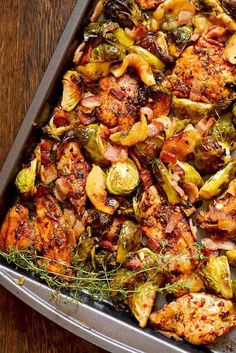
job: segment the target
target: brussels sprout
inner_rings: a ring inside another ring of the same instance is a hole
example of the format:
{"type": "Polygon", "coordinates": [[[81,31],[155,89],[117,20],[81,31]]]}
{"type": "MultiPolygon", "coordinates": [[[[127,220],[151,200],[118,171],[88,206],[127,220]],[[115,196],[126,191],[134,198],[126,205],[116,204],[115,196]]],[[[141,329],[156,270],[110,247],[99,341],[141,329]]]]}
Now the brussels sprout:
{"type": "Polygon", "coordinates": [[[177,46],[181,48],[185,47],[188,43],[192,34],[193,31],[191,26],[181,26],[183,27],[179,27],[171,32],[171,37],[174,42],[177,46]]]}
{"type": "Polygon", "coordinates": [[[59,139],[59,135],[60,136],[64,134],[70,130],[74,128],[73,127],[70,123],[70,125],[68,125],[57,127],[54,123],[54,117],[52,117],[49,122],[49,124],[45,126],[44,131],[46,133],[50,136],[56,139],[59,139]]]}
{"type": "Polygon", "coordinates": [[[227,258],[226,256],[214,257],[216,256],[211,256],[208,261],[203,271],[203,277],[206,282],[207,286],[212,289],[218,294],[227,299],[231,299],[233,297],[232,286],[232,281],[230,275],[230,270],[227,258]]]}
{"type": "Polygon", "coordinates": [[[165,66],[165,64],[158,58],[147,50],[141,47],[137,46],[132,46],[129,48],[129,52],[132,53],[137,54],[141,57],[156,71],[160,71],[164,70],[165,66]]]}
{"type": "Polygon", "coordinates": [[[113,31],[113,34],[115,37],[123,47],[128,48],[134,44],[134,40],[125,33],[124,29],[120,28],[118,28],[113,31]]]}
{"type": "Polygon", "coordinates": [[[222,190],[236,175],[236,161],[233,161],[229,163],[228,164],[225,168],[220,170],[214,175],[209,179],[207,180],[200,190],[199,195],[204,199],[210,199],[219,194],[222,190]]]}
{"type": "Polygon", "coordinates": [[[111,285],[111,289],[113,290],[112,294],[114,295],[116,294],[116,290],[119,290],[127,288],[132,288],[143,278],[143,274],[141,273],[136,273],[133,271],[128,270],[123,268],[121,268],[116,271],[113,278],[112,277],[111,285]]]}
{"type": "Polygon", "coordinates": [[[136,252],[137,255],[141,261],[141,267],[150,267],[157,263],[158,259],[158,255],[154,252],[148,248],[142,248],[136,252]]]}
{"type": "Polygon", "coordinates": [[[157,158],[153,160],[152,164],[152,168],[153,172],[156,177],[158,184],[165,194],[168,200],[171,204],[179,204],[180,202],[180,198],[177,192],[173,186],[171,182],[171,175],[161,160],[157,158]]]}
{"type": "Polygon", "coordinates": [[[225,47],[224,52],[224,56],[226,60],[232,64],[236,64],[236,33],[234,33],[230,38],[225,47]]]}
{"type": "Polygon", "coordinates": [[[135,289],[135,293],[132,295],[128,297],[128,304],[133,314],[138,321],[139,322],[139,326],[143,328],[146,327],[147,323],[148,320],[155,302],[156,294],[156,286],[151,282],[147,282],[140,285],[135,289]]]}
{"type": "Polygon", "coordinates": [[[142,233],[141,229],[138,225],[131,221],[125,221],[122,226],[121,229],[119,237],[116,262],[117,261],[118,263],[122,263],[125,259],[130,251],[136,251],[139,246],[142,240],[142,233]]]}
{"type": "Polygon", "coordinates": [[[86,82],[89,82],[96,81],[99,79],[109,75],[110,71],[110,67],[111,63],[109,62],[104,62],[98,63],[93,62],[95,63],[90,63],[83,65],[78,66],[76,70],[81,74],[86,82]]]}
{"type": "Polygon", "coordinates": [[[21,193],[34,192],[36,175],[37,171],[37,158],[35,158],[35,159],[31,161],[30,166],[21,170],[18,174],[16,178],[15,183],[16,186],[20,192],[21,193]]]}
{"type": "Polygon", "coordinates": [[[214,108],[212,104],[207,103],[195,102],[188,99],[182,98],[178,98],[174,96],[173,95],[172,102],[173,112],[178,118],[183,119],[190,119],[191,122],[197,122],[203,118],[205,118],[209,117],[212,112],[214,108]]]}
{"type": "Polygon", "coordinates": [[[86,192],[89,199],[96,209],[105,213],[112,215],[115,213],[117,206],[118,208],[118,203],[117,201],[113,199],[109,199],[107,193],[105,189],[106,185],[106,176],[102,169],[98,166],[94,165],[88,176],[86,184],[86,192]]]}
{"type": "Polygon", "coordinates": [[[130,146],[128,147],[135,145],[139,142],[142,142],[146,140],[148,136],[148,127],[146,119],[144,115],[141,115],[141,117],[140,122],[135,123],[129,131],[123,131],[115,133],[110,136],[111,141],[116,142],[117,142],[123,146],[130,146]]]}
{"type": "Polygon", "coordinates": [[[79,240],[79,243],[78,248],[76,254],[76,260],[79,262],[84,262],[91,254],[91,252],[94,246],[94,238],[90,237],[88,237],[88,234],[83,235],[85,236],[82,235],[79,240]]]}
{"type": "Polygon", "coordinates": [[[61,103],[61,107],[66,111],[68,112],[74,109],[81,99],[83,91],[83,89],[80,81],[80,77],[79,73],[75,71],[71,70],[67,71],[63,77],[62,84],[63,82],[63,94],[61,103]]]}
{"type": "Polygon", "coordinates": [[[104,4],[104,13],[109,16],[120,24],[125,27],[129,27],[136,26],[142,22],[142,13],[137,5],[134,1],[135,0],[106,0],[104,4]]]}
{"type": "Polygon", "coordinates": [[[137,143],[135,147],[136,154],[149,162],[154,158],[157,157],[157,156],[160,151],[163,144],[163,139],[165,139],[161,136],[156,136],[154,137],[149,137],[143,142],[137,143]]]}
{"type": "Polygon", "coordinates": [[[184,171],[184,175],[183,180],[185,183],[192,183],[196,185],[197,187],[201,187],[203,184],[203,180],[200,175],[195,169],[193,166],[188,163],[184,162],[177,161],[177,165],[184,171]]]}
{"type": "Polygon", "coordinates": [[[214,173],[218,171],[222,167],[230,160],[230,156],[228,155],[226,150],[221,147],[218,140],[215,136],[210,135],[203,138],[200,144],[197,145],[195,150],[194,157],[194,163],[197,169],[201,172],[205,174],[209,174],[209,172],[214,173]]]}
{"type": "Polygon", "coordinates": [[[120,46],[115,45],[111,44],[102,43],[92,50],[91,55],[91,62],[107,62],[120,61],[124,59],[126,55],[126,51],[120,46]]]}
{"type": "Polygon", "coordinates": [[[81,143],[83,147],[84,147],[89,158],[93,163],[104,166],[107,165],[107,162],[103,156],[106,149],[106,145],[104,140],[102,139],[101,134],[101,127],[97,124],[93,124],[86,126],[82,126],[74,130],[73,134],[81,143]]]}
{"type": "Polygon", "coordinates": [[[124,162],[118,162],[112,165],[108,172],[106,180],[106,185],[108,190],[111,194],[120,195],[125,195],[131,193],[137,186],[139,182],[139,174],[137,169],[135,165],[132,161],[132,160],[129,159],[124,162]]]}
{"type": "Polygon", "coordinates": [[[176,297],[180,297],[188,293],[196,293],[201,291],[204,290],[205,287],[203,282],[201,278],[200,278],[198,274],[193,273],[191,274],[185,274],[181,276],[179,280],[174,283],[179,284],[179,288],[178,286],[172,293],[176,297]]]}
{"type": "Polygon", "coordinates": [[[233,124],[230,120],[226,119],[221,119],[220,117],[215,124],[212,129],[212,135],[221,147],[227,152],[234,150],[236,147],[236,130],[233,124]]]}
{"type": "Polygon", "coordinates": [[[229,264],[233,266],[234,267],[236,267],[236,250],[229,250],[225,252],[227,253],[226,254],[229,264]]]}
{"type": "Polygon", "coordinates": [[[99,39],[102,35],[102,28],[99,24],[95,22],[96,23],[90,23],[84,30],[84,41],[86,42],[90,40],[92,40],[99,39]]]}

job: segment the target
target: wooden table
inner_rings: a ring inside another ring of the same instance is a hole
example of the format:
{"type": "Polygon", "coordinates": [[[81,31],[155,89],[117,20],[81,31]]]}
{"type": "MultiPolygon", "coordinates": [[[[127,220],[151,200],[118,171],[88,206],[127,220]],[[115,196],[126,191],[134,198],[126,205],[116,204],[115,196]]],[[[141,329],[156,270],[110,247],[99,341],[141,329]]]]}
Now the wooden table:
{"type": "MultiPolygon", "coordinates": [[[[0,121],[0,167],[1,167],[16,134],[20,126],[25,113],[32,99],[71,12],[77,0],[0,0],[0,121]]],[[[43,317],[9,293],[0,286],[0,353],[96,353],[105,353],[105,351],[94,346],[71,334],[43,317]]]]}

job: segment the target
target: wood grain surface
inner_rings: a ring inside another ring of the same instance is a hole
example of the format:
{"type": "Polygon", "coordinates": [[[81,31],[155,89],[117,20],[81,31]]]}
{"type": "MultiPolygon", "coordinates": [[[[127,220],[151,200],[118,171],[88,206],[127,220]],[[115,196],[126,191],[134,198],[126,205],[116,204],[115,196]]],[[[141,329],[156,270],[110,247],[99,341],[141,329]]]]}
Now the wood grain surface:
{"type": "MultiPolygon", "coordinates": [[[[20,126],[25,113],[32,99],[58,41],[71,12],[77,0],[0,0],[0,131],[0,167],[1,167],[20,126]]],[[[37,313],[5,290],[0,286],[0,353],[105,353],[105,351],[94,346],[71,334],[37,313]]]]}

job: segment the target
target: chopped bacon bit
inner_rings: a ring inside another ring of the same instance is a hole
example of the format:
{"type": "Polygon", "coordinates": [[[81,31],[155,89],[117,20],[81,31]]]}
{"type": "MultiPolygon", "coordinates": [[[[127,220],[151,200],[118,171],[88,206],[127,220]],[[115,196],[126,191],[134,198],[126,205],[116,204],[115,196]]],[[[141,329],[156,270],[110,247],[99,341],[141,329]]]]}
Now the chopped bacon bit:
{"type": "Polygon", "coordinates": [[[195,127],[197,131],[198,131],[200,135],[204,137],[208,135],[211,128],[215,123],[216,121],[217,120],[213,117],[208,118],[210,119],[205,118],[201,119],[196,125],[195,127]]]}
{"type": "Polygon", "coordinates": [[[134,257],[126,261],[124,265],[125,268],[131,270],[135,270],[141,268],[142,264],[142,262],[136,254],[134,257]]]}
{"type": "Polygon", "coordinates": [[[192,20],[194,13],[189,11],[181,11],[178,16],[178,25],[182,26],[185,25],[191,25],[192,21],[192,20]]]}
{"type": "Polygon", "coordinates": [[[108,145],[105,152],[104,151],[103,157],[109,161],[113,162],[124,161],[128,158],[127,150],[124,148],[117,146],[108,145]]]}
{"type": "Polygon", "coordinates": [[[178,224],[182,217],[180,213],[174,212],[170,217],[169,222],[168,222],[166,227],[164,232],[168,234],[173,232],[177,224],[178,224]]]}
{"type": "Polygon", "coordinates": [[[161,160],[166,163],[168,163],[175,164],[177,161],[177,159],[175,155],[169,152],[165,151],[161,151],[160,156],[161,160]]]}
{"type": "Polygon", "coordinates": [[[225,240],[218,240],[210,238],[203,238],[201,242],[207,249],[212,250],[235,250],[236,248],[236,244],[231,241],[225,240]]]}
{"type": "Polygon", "coordinates": [[[148,238],[147,241],[147,246],[151,249],[157,252],[158,254],[161,248],[159,241],[155,238],[148,238]]]}
{"type": "Polygon", "coordinates": [[[150,188],[153,183],[153,179],[151,173],[148,169],[143,169],[141,170],[140,171],[140,177],[142,184],[143,188],[146,190],[150,188]]]}
{"type": "Polygon", "coordinates": [[[103,247],[101,248],[108,250],[106,251],[112,252],[116,251],[118,247],[118,245],[112,244],[110,241],[104,240],[100,242],[100,247],[103,247]]]}

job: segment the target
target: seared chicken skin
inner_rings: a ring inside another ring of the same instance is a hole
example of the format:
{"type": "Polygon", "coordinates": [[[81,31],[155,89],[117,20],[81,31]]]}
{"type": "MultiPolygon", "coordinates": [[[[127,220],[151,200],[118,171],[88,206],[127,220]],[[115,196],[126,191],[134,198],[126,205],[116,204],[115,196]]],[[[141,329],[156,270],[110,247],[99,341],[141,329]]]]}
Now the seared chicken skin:
{"type": "Polygon", "coordinates": [[[96,110],[97,117],[101,122],[109,127],[114,127],[118,126],[123,128],[127,128],[131,127],[134,123],[136,119],[137,111],[136,107],[138,94],[138,85],[136,80],[132,78],[127,74],[117,79],[111,75],[100,80],[99,84],[100,90],[100,95],[102,103],[96,110]]]}
{"type": "Polygon", "coordinates": [[[31,245],[34,238],[34,232],[33,227],[29,219],[29,212],[27,208],[19,204],[15,204],[9,211],[2,226],[0,233],[0,249],[7,251],[15,248],[23,250],[28,248],[31,245]]]}
{"type": "Polygon", "coordinates": [[[165,269],[171,272],[176,271],[180,273],[191,273],[196,266],[196,259],[194,255],[196,249],[193,245],[195,240],[191,232],[189,224],[178,207],[172,208],[161,199],[155,186],[153,185],[143,193],[140,205],[140,213],[142,229],[148,240],[147,245],[158,253],[158,252],[162,251],[162,253],[166,255],[167,262],[165,264],[165,269]],[[163,243],[165,244],[164,248],[160,247],[163,243]]]}
{"type": "Polygon", "coordinates": [[[201,228],[205,229],[213,235],[218,235],[221,237],[233,238],[236,234],[236,179],[234,179],[229,185],[228,189],[219,197],[210,203],[209,211],[200,211],[197,220],[199,223],[201,228]]]}
{"type": "Polygon", "coordinates": [[[76,141],[66,141],[58,148],[57,161],[57,168],[58,174],[60,178],[56,180],[56,190],[59,195],[63,200],[68,198],[71,203],[74,207],[78,216],[80,216],[84,213],[86,201],[86,193],[85,189],[87,178],[89,171],[89,167],[81,153],[79,145],[76,141]]]}
{"type": "Polygon", "coordinates": [[[228,87],[235,84],[235,67],[228,62],[224,60],[223,55],[224,47],[220,42],[211,43],[201,38],[195,46],[188,47],[183,53],[181,57],[177,60],[176,65],[171,75],[167,77],[164,83],[165,87],[170,89],[174,95],[178,97],[189,98],[194,101],[210,102],[220,105],[232,100],[234,96],[233,90],[228,87]]]}
{"type": "Polygon", "coordinates": [[[228,332],[232,327],[236,326],[236,313],[232,302],[206,293],[194,293],[185,295],[166,305],[160,310],[151,314],[150,318],[151,322],[156,328],[160,330],[174,333],[195,345],[208,344],[214,341],[216,337],[220,336],[228,332]]]}
{"type": "Polygon", "coordinates": [[[34,224],[36,235],[34,243],[34,247],[50,260],[56,260],[54,261],[44,261],[45,264],[48,270],[57,273],[68,273],[68,269],[63,268],[63,264],[70,265],[72,260],[72,249],[76,244],[74,231],[68,227],[61,210],[56,199],[48,194],[41,196],[37,196],[35,201],[36,211],[36,216],[34,224]]]}

